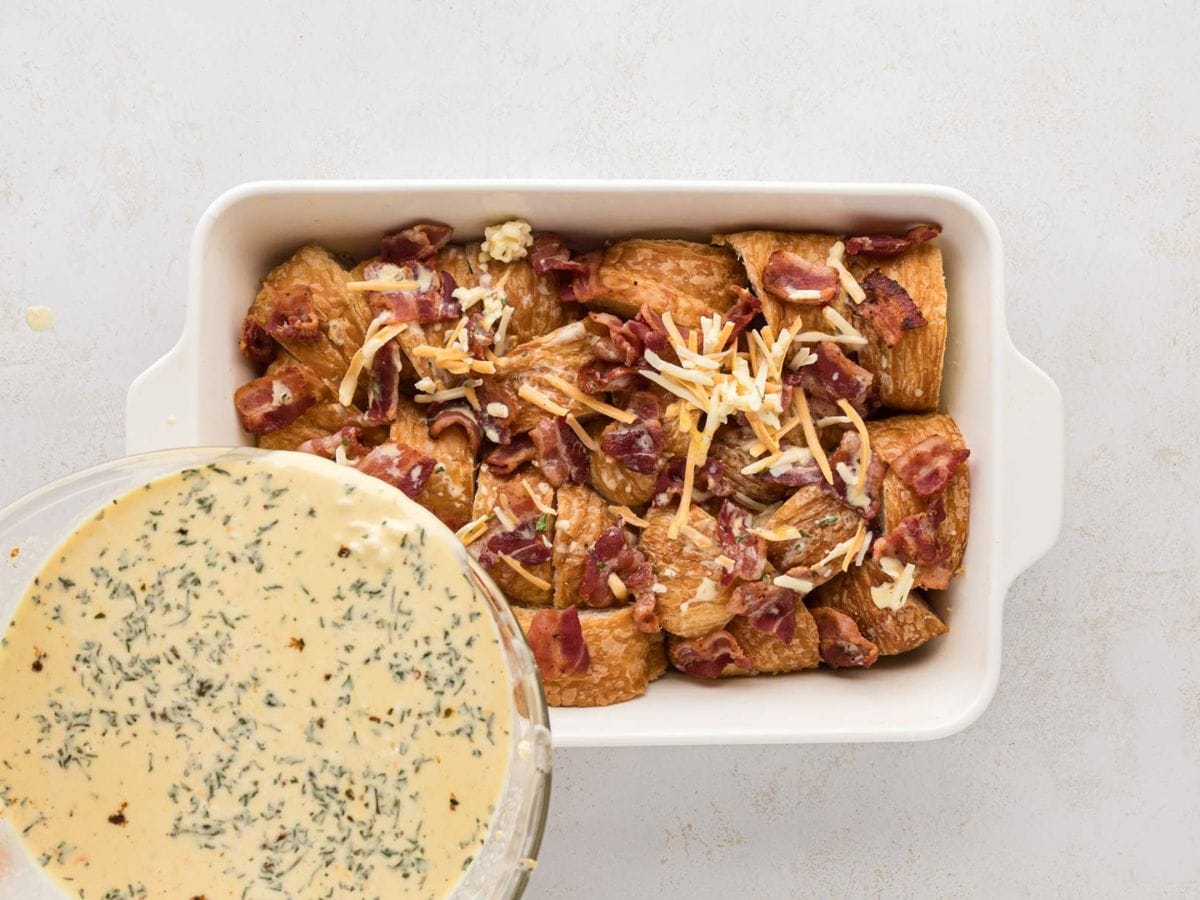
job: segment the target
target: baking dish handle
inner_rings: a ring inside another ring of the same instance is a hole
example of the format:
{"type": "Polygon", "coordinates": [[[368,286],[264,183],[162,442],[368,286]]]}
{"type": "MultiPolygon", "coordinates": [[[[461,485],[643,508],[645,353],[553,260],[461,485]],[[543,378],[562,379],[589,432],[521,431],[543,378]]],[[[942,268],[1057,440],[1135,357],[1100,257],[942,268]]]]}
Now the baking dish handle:
{"type": "Polygon", "coordinates": [[[1001,522],[1005,539],[1004,574],[1008,583],[1048,552],[1057,540],[1062,523],[1064,482],[1064,416],[1062,396],[1056,384],[1041,370],[1020,353],[1009,340],[1006,369],[1003,429],[1001,433],[1002,465],[1001,522]]]}
{"type": "Polygon", "coordinates": [[[137,377],[128,390],[126,408],[126,453],[135,453],[191,446],[196,444],[193,388],[191,381],[190,350],[182,341],[137,377]]]}

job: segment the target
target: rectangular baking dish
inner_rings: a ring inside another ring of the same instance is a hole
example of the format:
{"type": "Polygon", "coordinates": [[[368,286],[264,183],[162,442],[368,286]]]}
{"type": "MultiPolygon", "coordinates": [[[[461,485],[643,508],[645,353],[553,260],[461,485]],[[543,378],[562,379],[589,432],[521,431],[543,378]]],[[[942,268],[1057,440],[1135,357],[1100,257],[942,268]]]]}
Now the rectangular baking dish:
{"type": "Polygon", "coordinates": [[[810,672],[786,676],[728,679],[712,685],[669,673],[642,698],[605,708],[552,710],[552,729],[555,746],[782,743],[932,739],[954,733],[978,718],[994,694],[1000,670],[1002,608],[1012,579],[1050,549],[1058,534],[1062,510],[1063,418],[1061,397],[1053,382],[1013,348],[1005,325],[1002,246],[995,224],[977,201],[951,188],[923,185],[562,181],[538,182],[331,181],[251,183],[226,192],[202,216],[193,239],[185,328],[179,343],[133,383],[128,396],[127,445],[130,452],[186,446],[244,444],[231,399],[234,389],[254,375],[237,350],[238,326],[265,273],[303,243],[316,241],[359,258],[376,252],[381,235],[416,219],[447,221],[462,238],[481,235],[484,226],[515,216],[581,241],[631,235],[683,237],[707,242],[710,234],[757,227],[844,232],[890,230],[918,220],[940,223],[950,306],[943,405],[956,418],[972,451],[970,540],[963,575],[934,602],[951,631],[918,651],[854,673],[810,672]]]}

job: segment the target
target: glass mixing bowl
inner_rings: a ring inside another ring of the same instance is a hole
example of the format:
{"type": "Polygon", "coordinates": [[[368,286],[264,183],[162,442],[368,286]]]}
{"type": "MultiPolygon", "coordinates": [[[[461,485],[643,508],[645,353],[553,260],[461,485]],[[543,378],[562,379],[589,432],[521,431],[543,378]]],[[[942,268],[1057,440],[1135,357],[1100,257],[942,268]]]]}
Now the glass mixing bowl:
{"type": "MultiPolygon", "coordinates": [[[[491,614],[499,634],[512,692],[513,737],[505,785],[484,847],[453,892],[453,898],[514,898],[522,893],[540,847],[550,793],[551,751],[547,712],[537,667],[505,599],[488,575],[464,552],[462,557],[474,587],[491,614]]],[[[284,452],[239,448],[188,448],[135,455],[98,465],[53,482],[0,510],[0,633],[8,627],[20,598],[52,552],[85,520],[113,499],[155,479],[195,466],[284,452]]],[[[7,823],[0,821],[0,897],[28,900],[63,900],[67,895],[26,852],[24,844],[7,823]]],[[[397,490],[397,502],[458,547],[457,537],[397,490]]]]}

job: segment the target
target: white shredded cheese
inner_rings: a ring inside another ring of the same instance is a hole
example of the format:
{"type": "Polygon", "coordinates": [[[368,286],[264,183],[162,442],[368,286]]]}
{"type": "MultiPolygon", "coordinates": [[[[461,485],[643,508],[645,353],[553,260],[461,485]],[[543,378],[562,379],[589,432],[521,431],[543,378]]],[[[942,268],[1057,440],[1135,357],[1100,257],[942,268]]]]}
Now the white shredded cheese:
{"type": "Polygon", "coordinates": [[[815,585],[810,581],[785,574],[777,576],[773,579],[773,583],[777,586],[795,591],[803,595],[812,591],[815,585]]]}
{"type": "Polygon", "coordinates": [[[481,245],[481,251],[497,261],[508,262],[526,257],[528,249],[532,244],[531,226],[525,220],[513,219],[500,224],[485,228],[484,239],[481,245]]]}

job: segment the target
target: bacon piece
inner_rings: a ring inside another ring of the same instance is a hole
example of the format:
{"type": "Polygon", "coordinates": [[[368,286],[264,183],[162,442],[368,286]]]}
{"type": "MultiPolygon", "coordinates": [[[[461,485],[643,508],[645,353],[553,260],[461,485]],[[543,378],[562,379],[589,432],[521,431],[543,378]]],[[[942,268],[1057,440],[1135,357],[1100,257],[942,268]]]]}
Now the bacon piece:
{"type": "MultiPolygon", "coordinates": [[[[396,279],[420,282],[427,277],[429,286],[406,291],[386,291],[373,293],[371,299],[372,308],[377,313],[385,313],[391,323],[412,322],[427,324],[442,320],[458,318],[461,314],[461,307],[452,295],[457,286],[453,277],[446,271],[430,273],[420,262],[403,265],[396,279]]],[[[384,264],[375,261],[364,268],[364,277],[370,281],[384,264]]]]}
{"type": "Polygon", "coordinates": [[[243,430],[254,435],[263,435],[284,427],[293,422],[316,401],[316,397],[303,372],[294,367],[277,373],[261,377],[239,387],[235,392],[234,399],[243,430]]]}
{"type": "Polygon", "coordinates": [[[903,336],[904,331],[926,326],[927,321],[908,293],[900,284],[883,274],[879,269],[875,269],[860,283],[867,298],[855,308],[869,323],[871,327],[889,347],[894,346],[903,336]]]}
{"type": "Polygon", "coordinates": [[[874,381],[872,373],[858,365],[846,356],[836,344],[822,340],[813,350],[817,360],[797,371],[785,373],[785,380],[801,386],[813,397],[833,402],[844,398],[860,411],[864,410],[874,381]]]}
{"type": "Polygon", "coordinates": [[[750,531],[753,524],[752,515],[729,500],[723,500],[717,518],[717,534],[723,553],[735,562],[733,569],[724,573],[721,580],[724,585],[732,583],[735,578],[750,581],[757,581],[763,574],[766,562],[766,540],[750,531]]]}
{"type": "Polygon", "coordinates": [[[890,463],[892,470],[921,497],[928,497],[943,491],[960,466],[971,455],[967,448],[954,449],[944,436],[935,434],[910,447],[890,463]]]}
{"type": "Polygon", "coordinates": [[[653,571],[649,563],[641,552],[633,547],[628,532],[619,525],[612,525],[603,531],[592,546],[588,548],[584,571],[579,588],[579,596],[589,607],[604,608],[615,604],[617,600],[608,582],[610,575],[616,574],[630,592],[637,594],[647,591],[654,583],[653,571]]]}
{"type": "Polygon", "coordinates": [[[823,306],[832,302],[838,294],[839,276],[835,269],[827,265],[814,263],[796,253],[784,250],[776,250],[771,255],[762,273],[763,288],[768,293],[781,300],[807,305],[823,306]],[[796,291],[820,291],[820,297],[812,299],[792,296],[796,291]]]}
{"type": "Polygon", "coordinates": [[[368,449],[361,441],[361,430],[355,426],[347,426],[332,434],[306,440],[297,447],[297,451],[309,453],[329,459],[335,459],[337,447],[344,448],[348,460],[356,460],[368,454],[368,449]]]}
{"type": "Polygon", "coordinates": [[[757,478],[765,483],[793,487],[801,487],[824,482],[824,476],[814,457],[803,461],[797,461],[786,464],[783,468],[769,468],[757,474],[757,478]]]}
{"type": "Polygon", "coordinates": [[[540,419],[532,432],[532,441],[536,451],[539,467],[549,483],[556,489],[569,481],[578,484],[585,483],[590,473],[590,457],[587,450],[576,433],[567,423],[564,416],[540,419]]]}
{"type": "Polygon", "coordinates": [[[484,463],[490,471],[503,477],[507,477],[513,474],[520,466],[537,458],[537,449],[531,436],[527,433],[518,436],[505,445],[498,446],[485,458],[484,463]]]}
{"type": "Polygon", "coordinates": [[[783,644],[790,645],[795,633],[795,609],[800,597],[795,591],[759,580],[742,584],[733,590],[729,611],[746,616],[749,624],[759,632],[775,635],[783,644]]]}
{"type": "Polygon", "coordinates": [[[645,385],[638,369],[627,366],[613,365],[597,361],[587,363],[579,372],[578,388],[588,394],[597,394],[607,391],[617,392],[634,391],[645,385]]]}
{"type": "MultiPolygon", "coordinates": [[[[482,565],[489,568],[497,564],[501,553],[524,565],[534,565],[550,561],[552,554],[552,547],[545,533],[547,526],[546,517],[539,514],[525,517],[511,530],[495,530],[483,538],[478,539],[470,545],[469,551],[475,554],[482,565]]],[[[511,503],[515,513],[520,507],[519,503],[511,503]]]]}
{"type": "Polygon", "coordinates": [[[552,679],[571,673],[585,673],[590,665],[590,656],[582,632],[578,609],[572,606],[562,610],[546,609],[538,611],[532,618],[526,637],[543,678],[552,679]]]}
{"type": "MultiPolygon", "coordinates": [[[[733,342],[749,325],[762,308],[761,300],[751,292],[740,286],[735,285],[732,289],[737,299],[734,305],[722,315],[722,319],[727,322],[732,322],[734,326],[727,341],[726,346],[730,346],[733,342]]],[[[681,335],[686,339],[687,335],[681,331],[681,335]]]]}
{"type": "Polygon", "coordinates": [[[656,633],[661,631],[661,624],[656,612],[657,597],[652,590],[644,590],[637,594],[632,614],[635,624],[639,630],[645,633],[656,633]]]}
{"type": "Polygon", "coordinates": [[[400,231],[384,237],[381,243],[381,256],[385,262],[399,265],[411,262],[427,262],[433,260],[439,251],[450,239],[453,233],[453,228],[441,223],[427,222],[413,225],[400,231]]]}
{"type": "Polygon", "coordinates": [[[493,379],[484,379],[483,384],[476,388],[480,406],[476,413],[484,435],[495,444],[506,445],[512,440],[512,424],[515,420],[520,401],[516,394],[493,379]],[[503,416],[494,415],[488,412],[489,407],[494,408],[493,403],[507,410],[507,414],[503,416]]]}
{"type": "Polygon", "coordinates": [[[528,260],[535,274],[544,275],[552,271],[578,271],[585,267],[570,260],[571,252],[561,238],[555,233],[540,233],[534,237],[528,252],[528,260]]]}
{"type": "Polygon", "coordinates": [[[877,661],[879,654],[877,646],[862,636],[855,621],[842,612],[829,607],[811,607],[810,611],[817,625],[819,637],[819,653],[822,661],[836,668],[860,667],[867,668],[877,661]]]}
{"type": "Polygon", "coordinates": [[[430,405],[427,416],[427,420],[430,437],[436,439],[448,428],[459,427],[465,432],[473,455],[478,452],[482,436],[480,424],[474,411],[465,400],[454,400],[430,405]]]}
{"type": "Polygon", "coordinates": [[[920,243],[928,241],[938,236],[941,232],[941,226],[932,224],[920,224],[908,229],[903,237],[881,234],[850,237],[844,242],[847,255],[866,255],[878,257],[893,257],[920,243]]]}
{"type": "Polygon", "coordinates": [[[409,497],[414,498],[420,493],[435,467],[436,461],[407,445],[388,442],[372,449],[356,463],[355,467],[360,471],[384,481],[399,489],[409,497]]]}
{"type": "Polygon", "coordinates": [[[315,341],[320,337],[319,320],[313,307],[311,287],[305,286],[295,286],[284,290],[268,287],[271,298],[271,313],[265,327],[267,333],[278,340],[315,341]]]}
{"type": "Polygon", "coordinates": [[[657,397],[649,392],[637,392],[628,400],[627,409],[638,417],[633,424],[614,423],[606,427],[600,442],[601,450],[629,470],[644,474],[654,474],[660,467],[663,442],[662,424],[660,420],[661,410],[657,397]]]}
{"type": "Polygon", "coordinates": [[[276,346],[269,335],[256,320],[246,316],[242,323],[239,344],[240,351],[246,358],[260,366],[265,366],[275,358],[276,346]]]}
{"type": "Polygon", "coordinates": [[[733,664],[744,670],[753,669],[753,661],[747,657],[733,635],[722,628],[698,638],[680,640],[671,644],[669,652],[671,661],[675,667],[688,674],[696,677],[712,679],[717,678],[728,665],[733,664]]]}
{"type": "MultiPolygon", "coordinates": [[[[686,459],[682,457],[672,457],[659,469],[651,504],[655,508],[660,508],[669,504],[673,498],[681,494],[686,464],[686,459]]],[[[718,459],[709,459],[697,469],[694,482],[694,490],[710,493],[717,496],[724,497],[732,495],[736,489],[725,476],[724,465],[718,459]]]]}
{"type": "Polygon", "coordinates": [[[487,350],[494,345],[495,337],[494,331],[485,323],[483,315],[477,310],[472,310],[469,314],[465,331],[469,353],[476,359],[485,359],[487,350]]]}
{"type": "Polygon", "coordinates": [[[368,408],[364,416],[364,423],[371,425],[377,425],[395,421],[398,411],[400,395],[400,378],[403,361],[402,351],[398,341],[393,339],[378,350],[372,364],[368,395],[368,408]]]}
{"type": "Polygon", "coordinates": [[[829,489],[844,502],[863,515],[867,521],[873,520],[879,513],[882,484],[887,467],[878,454],[872,454],[865,481],[863,491],[869,502],[865,509],[850,504],[848,498],[848,487],[838,471],[840,465],[852,466],[855,459],[860,454],[862,442],[857,430],[846,430],[842,435],[839,445],[829,459],[831,470],[835,473],[834,484],[829,489]]]}
{"type": "Polygon", "coordinates": [[[584,302],[605,296],[608,292],[599,276],[599,270],[603,254],[598,250],[570,261],[570,268],[559,266],[558,270],[563,272],[564,278],[559,289],[560,299],[565,302],[584,302]]]}
{"type": "Polygon", "coordinates": [[[878,561],[885,556],[893,557],[905,563],[912,563],[923,568],[922,586],[941,589],[948,586],[951,573],[945,564],[949,556],[949,548],[938,538],[937,529],[946,517],[943,499],[939,494],[922,512],[905,517],[902,521],[874,543],[873,558],[878,561]]]}

